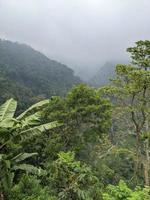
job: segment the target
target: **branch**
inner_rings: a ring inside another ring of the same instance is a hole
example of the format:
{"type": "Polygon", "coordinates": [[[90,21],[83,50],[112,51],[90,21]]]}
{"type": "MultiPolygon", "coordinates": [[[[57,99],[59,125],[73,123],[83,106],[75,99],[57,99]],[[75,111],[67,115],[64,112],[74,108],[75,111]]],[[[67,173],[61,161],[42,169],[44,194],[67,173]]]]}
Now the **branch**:
{"type": "MultiPolygon", "coordinates": [[[[135,115],[134,111],[131,111],[131,117],[134,124],[137,129],[138,127],[139,126],[137,122],[136,123],[135,115]]],[[[133,94],[131,101],[131,106],[133,107],[134,102],[135,98],[135,94],[133,94]]]]}
{"type": "MultiPolygon", "coordinates": [[[[142,107],[141,111],[143,119],[143,121],[141,123],[140,129],[142,129],[146,121],[146,116],[143,108],[142,107]]],[[[143,107],[147,106],[146,105],[146,101],[145,100],[146,96],[146,92],[147,88],[145,84],[144,83],[143,94],[143,99],[144,103],[143,101],[143,107]]]]}
{"type": "Polygon", "coordinates": [[[108,155],[113,148],[115,148],[114,144],[113,146],[110,147],[107,151],[107,152],[100,156],[98,157],[101,159],[108,155]]]}

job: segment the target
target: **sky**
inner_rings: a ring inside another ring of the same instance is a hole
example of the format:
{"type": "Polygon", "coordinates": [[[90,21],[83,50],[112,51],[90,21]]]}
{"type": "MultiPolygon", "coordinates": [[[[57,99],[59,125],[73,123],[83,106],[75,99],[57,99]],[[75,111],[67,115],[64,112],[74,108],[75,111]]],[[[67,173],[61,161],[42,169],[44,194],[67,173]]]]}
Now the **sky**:
{"type": "Polygon", "coordinates": [[[135,41],[143,39],[150,39],[150,0],[0,0],[0,38],[25,43],[42,52],[50,58],[63,63],[74,69],[76,73],[80,73],[85,76],[91,75],[106,62],[111,61],[124,60],[128,60],[128,55],[126,52],[126,47],[133,46],[135,41]]]}

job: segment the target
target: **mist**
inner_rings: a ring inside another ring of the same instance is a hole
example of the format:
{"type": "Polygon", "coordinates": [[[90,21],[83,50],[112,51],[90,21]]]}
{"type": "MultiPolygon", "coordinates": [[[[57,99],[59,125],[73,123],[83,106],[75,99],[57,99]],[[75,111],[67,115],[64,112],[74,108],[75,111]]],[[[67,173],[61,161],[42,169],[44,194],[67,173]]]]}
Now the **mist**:
{"type": "Polygon", "coordinates": [[[31,46],[35,49],[42,52],[50,58],[63,63],[74,69],[75,73],[85,78],[86,76],[91,77],[106,61],[128,60],[128,55],[126,52],[126,48],[133,45],[135,41],[140,40],[149,39],[150,35],[150,28],[149,24],[150,14],[149,10],[150,6],[150,0],[54,0],[0,0],[0,38],[27,44],[31,46]]]}

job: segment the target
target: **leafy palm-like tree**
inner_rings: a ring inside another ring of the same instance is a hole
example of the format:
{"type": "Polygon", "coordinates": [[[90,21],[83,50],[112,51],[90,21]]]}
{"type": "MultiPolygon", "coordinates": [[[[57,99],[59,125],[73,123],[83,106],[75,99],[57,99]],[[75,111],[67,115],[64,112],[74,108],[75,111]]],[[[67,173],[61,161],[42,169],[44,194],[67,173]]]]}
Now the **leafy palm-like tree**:
{"type": "Polygon", "coordinates": [[[17,102],[13,99],[8,99],[4,104],[0,106],[0,200],[3,200],[5,195],[9,192],[12,186],[15,174],[18,169],[27,171],[31,173],[35,173],[40,175],[43,171],[43,170],[32,165],[25,164],[24,160],[28,158],[36,155],[38,153],[32,153],[22,152],[23,142],[32,138],[40,134],[45,131],[56,127],[60,125],[56,121],[44,124],[41,124],[41,113],[40,109],[45,106],[49,104],[49,100],[44,100],[37,103],[33,105],[24,112],[17,117],[14,117],[17,106],[17,102]]]}

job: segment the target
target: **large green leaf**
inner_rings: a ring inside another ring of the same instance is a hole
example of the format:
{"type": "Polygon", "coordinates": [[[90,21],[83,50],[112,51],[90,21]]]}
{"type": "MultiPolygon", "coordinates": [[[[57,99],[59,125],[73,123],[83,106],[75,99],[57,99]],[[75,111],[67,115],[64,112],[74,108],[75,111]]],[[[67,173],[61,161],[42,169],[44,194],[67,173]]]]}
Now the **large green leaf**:
{"type": "Polygon", "coordinates": [[[22,164],[14,166],[13,170],[22,170],[32,174],[39,175],[39,176],[42,175],[46,173],[46,171],[40,168],[38,168],[32,165],[28,164],[22,164]]]}
{"type": "Polygon", "coordinates": [[[16,118],[19,120],[20,120],[24,118],[29,112],[36,108],[37,109],[38,109],[43,106],[49,104],[49,100],[47,99],[45,100],[43,100],[35,104],[30,107],[16,118]]]}
{"type": "Polygon", "coordinates": [[[15,122],[17,122],[17,120],[13,118],[7,118],[1,121],[0,122],[0,128],[7,128],[5,129],[9,128],[12,128],[15,122]]]}
{"type": "Polygon", "coordinates": [[[2,182],[2,185],[4,189],[4,191],[8,193],[12,187],[13,183],[14,175],[15,174],[9,171],[3,171],[3,174],[1,182],[2,182]]]}
{"type": "Polygon", "coordinates": [[[37,153],[21,153],[19,154],[12,159],[11,160],[16,162],[20,162],[25,160],[26,159],[31,157],[35,155],[37,155],[37,153]]]}
{"type": "Polygon", "coordinates": [[[0,162],[3,158],[4,154],[0,154],[0,162]]]}
{"type": "Polygon", "coordinates": [[[39,125],[40,120],[41,116],[41,112],[37,112],[33,114],[26,117],[22,120],[21,119],[22,128],[23,128],[27,126],[32,126],[39,125]]]}
{"type": "Polygon", "coordinates": [[[0,106],[0,121],[4,120],[8,118],[13,118],[14,115],[16,110],[17,104],[17,103],[14,99],[10,98],[12,99],[7,100],[5,103],[0,106]]]}
{"type": "Polygon", "coordinates": [[[47,130],[49,130],[57,127],[62,125],[63,124],[56,122],[58,121],[54,121],[54,122],[47,123],[42,125],[31,128],[30,128],[19,133],[20,137],[21,135],[22,140],[29,139],[36,135],[38,135],[47,130]]]}

